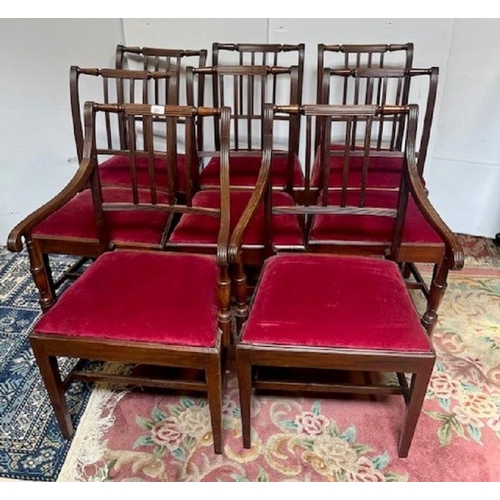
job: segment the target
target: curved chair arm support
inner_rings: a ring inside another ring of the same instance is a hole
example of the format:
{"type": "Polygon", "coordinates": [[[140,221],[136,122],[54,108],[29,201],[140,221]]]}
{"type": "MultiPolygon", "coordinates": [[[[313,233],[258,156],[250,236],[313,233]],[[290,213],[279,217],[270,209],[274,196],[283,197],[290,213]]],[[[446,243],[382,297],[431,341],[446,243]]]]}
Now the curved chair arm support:
{"type": "Polygon", "coordinates": [[[230,233],[230,195],[229,172],[229,165],[230,157],[229,153],[230,135],[230,114],[231,112],[229,106],[221,109],[221,128],[220,173],[220,185],[221,207],[220,215],[221,219],[217,245],[217,262],[219,266],[228,266],[229,262],[228,253],[228,248],[230,233]]]}
{"type": "Polygon", "coordinates": [[[236,225],[232,233],[229,244],[229,261],[233,263],[238,261],[241,250],[242,239],[247,226],[257,210],[263,198],[266,188],[267,190],[270,175],[272,151],[273,147],[273,138],[272,134],[274,109],[272,104],[266,104],[264,107],[264,124],[263,153],[261,165],[256,184],[249,201],[242,215],[236,225]]]}
{"type": "Polygon", "coordinates": [[[448,264],[450,270],[459,270],[463,268],[464,264],[464,254],[463,249],[456,236],[442,219],[433,206],[428,198],[427,191],[423,186],[417,165],[415,155],[407,154],[407,160],[409,187],[415,203],[426,220],[441,237],[445,245],[446,257],[448,264]]]}
{"type": "Polygon", "coordinates": [[[80,191],[84,188],[88,181],[91,173],[94,167],[94,160],[85,157],[82,161],[78,170],[68,184],[52,199],[36,210],[15,226],[8,236],[7,247],[11,252],[20,252],[23,248],[22,237],[29,235],[34,227],[65,204],[80,191]]]}

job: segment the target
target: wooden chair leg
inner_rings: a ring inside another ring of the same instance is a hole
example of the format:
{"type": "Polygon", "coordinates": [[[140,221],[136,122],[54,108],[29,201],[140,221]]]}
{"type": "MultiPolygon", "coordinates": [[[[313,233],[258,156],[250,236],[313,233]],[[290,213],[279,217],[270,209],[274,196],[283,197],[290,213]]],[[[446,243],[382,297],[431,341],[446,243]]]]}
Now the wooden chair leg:
{"type": "Polygon", "coordinates": [[[438,316],[437,312],[441,303],[447,287],[447,278],[449,270],[446,259],[437,267],[437,271],[435,268],[427,303],[427,308],[422,318],[422,324],[426,329],[430,336],[437,322],[438,316]]]}
{"type": "Polygon", "coordinates": [[[246,354],[242,350],[237,350],[237,368],[239,391],[239,395],[241,411],[242,426],[243,444],[244,448],[251,448],[251,392],[252,388],[251,371],[251,365],[246,354]]]}
{"type": "Polygon", "coordinates": [[[221,272],[218,281],[218,299],[219,303],[218,324],[222,332],[222,341],[224,347],[231,343],[231,310],[230,306],[231,296],[231,282],[227,267],[221,267],[221,272]]]}
{"type": "Polygon", "coordinates": [[[50,265],[49,255],[47,254],[42,254],[42,256],[44,267],[46,271],[49,285],[49,289],[50,289],[53,296],[56,297],[55,292],[55,287],[52,272],[50,265]]]}
{"type": "Polygon", "coordinates": [[[406,280],[410,278],[411,274],[411,270],[410,266],[406,263],[402,263],[402,274],[404,279],[406,280]]]}
{"type": "Polygon", "coordinates": [[[39,302],[43,313],[47,312],[56,302],[56,298],[50,268],[48,265],[48,258],[44,257],[37,242],[30,239],[27,240],[27,245],[30,261],[30,270],[40,295],[39,302]]]}
{"type": "Polygon", "coordinates": [[[212,429],[215,454],[222,454],[222,383],[221,360],[218,355],[212,355],[208,360],[206,366],[206,377],[208,397],[209,406],[211,417],[212,429]]]}
{"type": "Polygon", "coordinates": [[[398,451],[399,458],[407,458],[409,450],[424,400],[434,364],[434,359],[426,363],[421,372],[412,375],[411,386],[411,392],[410,399],[406,407],[404,422],[399,442],[398,451]]]}
{"type": "Polygon", "coordinates": [[[240,260],[235,267],[235,279],[234,277],[235,285],[236,309],[235,315],[236,315],[237,332],[239,333],[248,316],[249,312],[247,301],[247,280],[243,265],[240,260]]]}
{"type": "Polygon", "coordinates": [[[62,434],[65,439],[69,439],[74,432],[67,403],[56,357],[48,355],[42,343],[37,339],[31,338],[30,342],[43,380],[51,402],[62,434]]]}

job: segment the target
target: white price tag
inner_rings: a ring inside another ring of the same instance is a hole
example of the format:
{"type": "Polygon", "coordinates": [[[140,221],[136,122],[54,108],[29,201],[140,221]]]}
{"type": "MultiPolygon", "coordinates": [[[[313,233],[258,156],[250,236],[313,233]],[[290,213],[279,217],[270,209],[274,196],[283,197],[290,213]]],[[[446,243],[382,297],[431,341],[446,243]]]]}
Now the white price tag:
{"type": "Polygon", "coordinates": [[[165,107],[160,105],[152,105],[151,108],[151,113],[156,114],[164,114],[165,112],[165,107]]]}

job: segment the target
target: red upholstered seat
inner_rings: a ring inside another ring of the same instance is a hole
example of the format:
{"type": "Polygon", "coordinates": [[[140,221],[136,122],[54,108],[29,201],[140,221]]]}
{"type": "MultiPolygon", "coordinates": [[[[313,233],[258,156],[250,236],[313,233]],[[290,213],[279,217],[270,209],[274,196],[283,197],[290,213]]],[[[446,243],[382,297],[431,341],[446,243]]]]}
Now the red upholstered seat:
{"type": "Polygon", "coordinates": [[[127,341],[138,341],[177,345],[211,347],[215,345],[217,326],[217,288],[218,268],[212,256],[117,250],[103,254],[61,297],[57,304],[42,317],[33,330],[37,333],[127,341]]]}
{"type": "MultiPolygon", "coordinates": [[[[388,242],[392,241],[393,228],[395,219],[387,217],[360,215],[317,215],[315,219],[311,234],[311,241],[337,241],[388,242]]],[[[421,243],[443,245],[441,238],[427,222],[410,196],[403,235],[403,243],[421,243]]],[[[366,207],[397,208],[398,193],[391,191],[375,191],[366,191],[366,207]]],[[[348,191],[347,206],[359,206],[359,191],[348,191]]],[[[341,191],[331,191],[328,196],[329,204],[340,206],[341,191]]]]}
{"type": "MultiPolygon", "coordinates": [[[[367,186],[388,189],[394,189],[399,188],[401,179],[401,172],[403,161],[401,158],[394,158],[370,157],[367,178],[367,186]]],[[[342,187],[343,164],[344,157],[330,157],[329,168],[329,187],[342,187]]],[[[349,163],[348,187],[360,187],[362,180],[363,157],[351,157],[349,163]]],[[[312,171],[311,187],[318,187],[321,183],[322,172],[320,166],[320,157],[317,153],[313,166],[312,171]]],[[[333,145],[331,150],[342,150],[344,146],[333,145]]],[[[363,148],[355,148],[359,151],[363,148]]]]}
{"type": "Polygon", "coordinates": [[[296,254],[270,257],[266,263],[252,308],[242,336],[243,343],[260,344],[400,351],[431,351],[431,345],[408,293],[398,268],[394,262],[370,258],[296,254]]]}
{"type": "MultiPolygon", "coordinates": [[[[34,228],[33,235],[39,238],[66,238],[86,240],[98,240],[91,191],[84,190],[34,228]]],[[[159,243],[167,220],[168,215],[164,212],[124,212],[109,212],[105,213],[106,222],[109,226],[109,232],[112,241],[124,242],[159,243]]],[[[104,202],[132,202],[132,192],[130,188],[114,188],[108,187],[102,189],[104,202]]],[[[150,202],[150,190],[141,190],[139,194],[140,201],[150,202]]],[[[158,197],[158,202],[166,202],[166,197],[159,192],[158,197]]]]}
{"type": "MultiPolygon", "coordinates": [[[[99,165],[99,172],[102,185],[125,186],[131,185],[130,156],[113,156],[99,165]]],[[[166,160],[157,158],[154,160],[155,174],[155,180],[157,188],[166,190],[168,186],[168,180],[169,178],[166,160]]],[[[150,186],[148,159],[147,157],[136,158],[137,181],[139,186],[150,186]]],[[[179,191],[185,191],[186,186],[185,163],[185,155],[177,155],[177,170],[176,174],[179,191]]]]}
{"type": "MultiPolygon", "coordinates": [[[[200,215],[184,214],[170,236],[169,243],[174,244],[216,244],[219,230],[219,219],[200,215]]],[[[294,215],[275,215],[273,219],[273,230],[274,234],[273,243],[277,245],[299,245],[303,244],[301,229],[297,219],[294,215]]],[[[243,238],[243,245],[263,245],[265,241],[264,207],[262,204],[248,226],[243,238]]],[[[231,213],[230,218],[232,231],[240,218],[252,194],[250,191],[233,191],[230,195],[231,213]]],[[[193,206],[216,208],[220,208],[220,195],[218,191],[207,190],[198,192],[193,198],[193,206]]],[[[294,202],[291,196],[281,191],[277,191],[272,194],[272,201],[275,206],[293,206],[294,202]]]]}
{"type": "MultiPolygon", "coordinates": [[[[256,184],[261,164],[261,157],[232,157],[230,160],[230,185],[234,187],[252,187],[256,184]]],[[[200,174],[200,185],[204,188],[215,187],[220,185],[220,158],[214,156],[200,174]]],[[[272,163],[272,186],[279,189],[284,189],[287,183],[288,169],[288,157],[274,157],[272,163]]],[[[294,187],[304,187],[304,177],[299,160],[296,156],[294,165],[293,184],[294,187]]]]}

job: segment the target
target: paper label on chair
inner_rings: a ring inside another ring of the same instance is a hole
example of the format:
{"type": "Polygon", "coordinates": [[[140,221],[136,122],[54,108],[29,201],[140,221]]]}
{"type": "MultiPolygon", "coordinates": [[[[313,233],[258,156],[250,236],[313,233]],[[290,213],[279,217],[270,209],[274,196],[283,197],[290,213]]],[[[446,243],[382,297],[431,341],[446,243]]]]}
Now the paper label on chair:
{"type": "Polygon", "coordinates": [[[152,105],[150,109],[151,113],[154,114],[164,114],[165,112],[165,106],[157,105],[152,105]]]}

